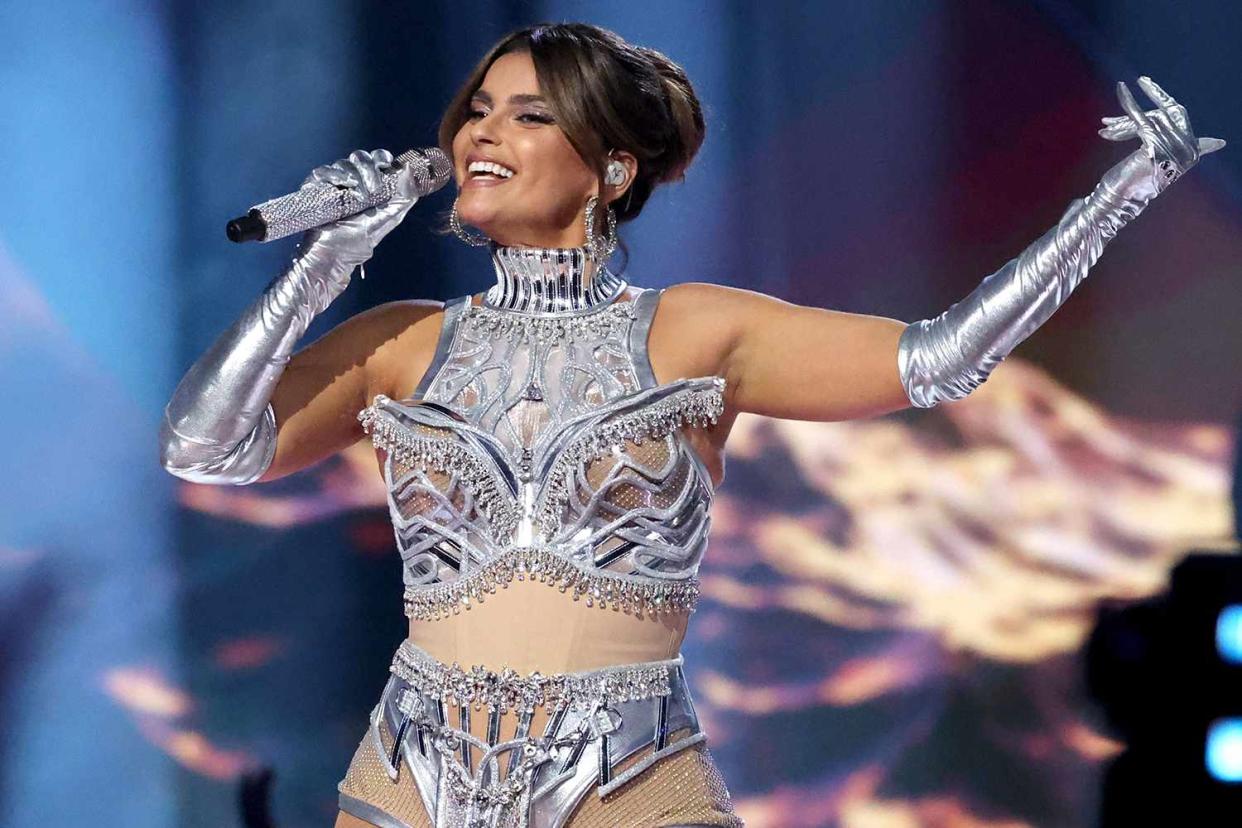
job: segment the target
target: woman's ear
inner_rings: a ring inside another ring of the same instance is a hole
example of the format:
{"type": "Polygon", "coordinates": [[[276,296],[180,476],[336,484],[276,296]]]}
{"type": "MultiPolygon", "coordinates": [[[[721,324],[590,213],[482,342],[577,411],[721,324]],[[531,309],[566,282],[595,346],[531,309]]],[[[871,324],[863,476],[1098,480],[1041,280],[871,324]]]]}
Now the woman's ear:
{"type": "Polygon", "coordinates": [[[606,201],[610,204],[617,199],[625,195],[636,178],[638,167],[637,159],[633,154],[615,149],[611,154],[609,164],[621,162],[625,169],[625,176],[623,181],[619,184],[614,185],[610,184],[606,185],[607,196],[606,201]]]}

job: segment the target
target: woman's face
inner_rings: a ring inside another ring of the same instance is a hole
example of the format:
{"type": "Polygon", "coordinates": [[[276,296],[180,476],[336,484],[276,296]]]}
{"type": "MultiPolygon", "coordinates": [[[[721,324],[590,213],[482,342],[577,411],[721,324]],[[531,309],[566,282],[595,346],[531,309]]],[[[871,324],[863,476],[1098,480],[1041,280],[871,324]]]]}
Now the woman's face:
{"type": "Polygon", "coordinates": [[[568,247],[585,245],[584,208],[589,196],[599,193],[597,178],[579,156],[557,124],[549,103],[543,99],[530,53],[512,51],[493,61],[471,103],[471,114],[453,140],[455,176],[459,190],[458,213],[461,222],[477,227],[500,244],[552,247],[568,247]],[[472,160],[489,159],[513,171],[508,178],[468,171],[472,160]]]}

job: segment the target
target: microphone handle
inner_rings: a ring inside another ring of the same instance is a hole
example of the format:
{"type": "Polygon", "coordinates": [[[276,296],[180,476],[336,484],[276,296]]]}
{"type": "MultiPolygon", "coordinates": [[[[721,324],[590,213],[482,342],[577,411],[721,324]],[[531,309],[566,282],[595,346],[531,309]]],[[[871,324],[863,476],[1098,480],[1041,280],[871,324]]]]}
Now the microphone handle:
{"type": "Polygon", "coordinates": [[[398,172],[404,165],[413,164],[416,194],[421,197],[437,190],[448,181],[451,165],[444,153],[436,147],[423,150],[408,150],[395,158],[393,166],[383,171],[379,188],[368,197],[361,197],[356,189],[325,183],[311,182],[289,194],[272,199],[252,207],[246,215],[232,219],[226,226],[226,234],[230,240],[240,243],[247,241],[269,242],[350,216],[387,202],[396,194],[398,172]]]}

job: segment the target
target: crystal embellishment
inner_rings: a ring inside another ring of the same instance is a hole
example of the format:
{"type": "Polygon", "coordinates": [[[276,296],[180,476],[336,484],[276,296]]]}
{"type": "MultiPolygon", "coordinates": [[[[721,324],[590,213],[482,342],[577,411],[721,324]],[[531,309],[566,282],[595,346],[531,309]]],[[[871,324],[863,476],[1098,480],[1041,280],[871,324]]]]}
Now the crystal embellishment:
{"type": "Polygon", "coordinates": [[[448,666],[412,645],[408,640],[401,642],[389,670],[418,690],[454,706],[471,705],[476,711],[482,709],[530,713],[539,705],[551,710],[562,708],[585,710],[627,701],[643,700],[670,694],[671,676],[678,660],[607,668],[576,673],[553,673],[546,676],[538,672],[523,675],[508,667],[497,672],[476,664],[467,670],[455,662],[448,666]]]}
{"type": "Polygon", "coordinates": [[[725,378],[712,376],[709,388],[687,387],[641,409],[600,423],[568,444],[552,466],[535,508],[538,543],[519,546],[509,546],[521,520],[521,506],[474,451],[461,443],[415,435],[381,405],[389,398],[377,394],[376,402],[358,415],[374,443],[405,463],[441,471],[456,470],[473,491],[480,510],[489,518],[494,542],[503,547],[497,555],[476,568],[449,582],[406,587],[403,597],[406,617],[422,620],[436,620],[460,613],[516,580],[534,580],[556,588],[591,607],[610,608],[637,615],[694,611],[701,587],[697,577],[665,581],[650,581],[581,565],[562,549],[544,542],[560,524],[562,511],[580,468],[625,441],[637,443],[663,437],[682,425],[716,423],[723,412],[725,378]]]}
{"type": "Polygon", "coordinates": [[[446,472],[459,471],[473,491],[480,510],[488,519],[494,537],[498,539],[509,538],[520,521],[520,513],[517,506],[502,488],[502,484],[488,467],[469,447],[457,441],[414,434],[381,406],[390,399],[379,393],[372,404],[356,415],[365,432],[371,435],[373,446],[386,450],[393,459],[413,466],[446,472]]]}
{"type": "Polygon", "coordinates": [[[701,427],[717,423],[723,412],[725,379],[721,377],[712,377],[712,387],[706,389],[688,388],[634,412],[604,422],[571,443],[558,458],[549,473],[549,482],[543,493],[539,513],[539,523],[544,526],[554,525],[573,485],[577,469],[619,444],[628,441],[640,444],[650,438],[661,438],[682,425],[701,427]]]}
{"type": "Polygon", "coordinates": [[[498,310],[482,305],[471,305],[467,307],[462,321],[472,334],[510,341],[544,343],[548,342],[605,339],[619,326],[627,325],[637,316],[633,301],[614,301],[600,310],[577,315],[533,316],[498,310]]]}
{"type": "Polygon", "coordinates": [[[435,620],[458,614],[496,592],[497,587],[506,588],[515,580],[522,581],[529,579],[571,594],[574,601],[584,600],[585,605],[637,614],[656,614],[674,612],[693,612],[700,592],[700,582],[696,577],[680,580],[654,583],[631,580],[619,574],[583,568],[555,551],[555,547],[530,546],[509,548],[468,575],[454,581],[428,586],[406,586],[404,593],[405,614],[411,619],[435,620]]]}

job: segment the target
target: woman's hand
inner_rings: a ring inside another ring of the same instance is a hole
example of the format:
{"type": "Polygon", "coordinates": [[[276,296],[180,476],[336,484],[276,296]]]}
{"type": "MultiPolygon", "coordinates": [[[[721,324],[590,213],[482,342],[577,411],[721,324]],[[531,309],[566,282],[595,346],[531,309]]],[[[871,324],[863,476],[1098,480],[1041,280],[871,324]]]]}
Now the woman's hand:
{"type": "Polygon", "coordinates": [[[1147,76],[1140,76],[1138,83],[1147,96],[1157,104],[1158,109],[1143,112],[1125,83],[1118,81],[1117,92],[1121,105],[1127,114],[1123,116],[1107,116],[1101,119],[1107,125],[1098,132],[1107,140],[1122,141],[1138,136],[1147,158],[1155,164],[1155,195],[1161,192],[1197,163],[1202,156],[1223,148],[1227,144],[1223,139],[1209,137],[1195,138],[1186,109],[1147,76]]]}
{"type": "MultiPolygon", "coordinates": [[[[306,232],[300,245],[301,249],[328,256],[349,267],[347,272],[369,260],[379,242],[400,223],[417,200],[412,169],[407,165],[398,174],[396,192],[388,202],[306,232]]],[[[313,169],[301,184],[318,183],[353,188],[363,200],[382,190],[382,176],[393,163],[393,155],[383,148],[368,152],[358,149],[344,159],[313,169]]]]}
{"type": "MultiPolygon", "coordinates": [[[[414,319],[427,317],[435,308],[395,303],[350,319],[296,355],[293,348],[315,318],[348,286],[354,268],[369,259],[377,243],[400,222],[415,200],[412,170],[407,167],[399,175],[394,195],[386,203],[306,232],[293,261],[189,369],[168,403],[160,433],[160,460],[169,473],[196,483],[243,485],[290,473],[345,447],[363,435],[354,415],[365,403],[370,381],[369,368],[376,354],[414,319]]],[[[394,160],[386,150],[358,151],[331,165],[314,169],[307,180],[356,187],[366,195],[380,190],[382,170],[394,160]]]]}

